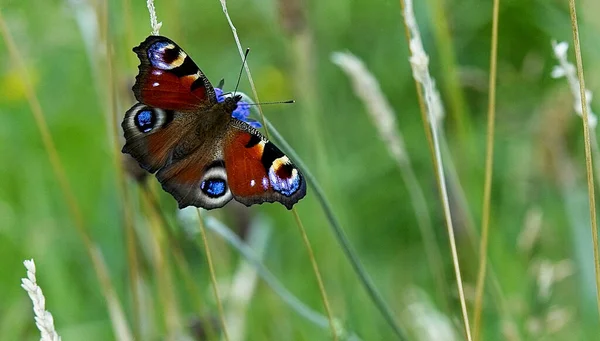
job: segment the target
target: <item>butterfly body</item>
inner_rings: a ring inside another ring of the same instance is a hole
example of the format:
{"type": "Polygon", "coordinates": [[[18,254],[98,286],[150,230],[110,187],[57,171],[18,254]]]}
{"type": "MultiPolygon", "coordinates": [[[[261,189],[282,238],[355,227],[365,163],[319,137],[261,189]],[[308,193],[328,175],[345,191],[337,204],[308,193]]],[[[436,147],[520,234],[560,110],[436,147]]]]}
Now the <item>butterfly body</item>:
{"type": "Polygon", "coordinates": [[[133,90],[139,102],[126,112],[122,125],[126,142],[122,151],[133,156],[144,169],[155,174],[165,190],[173,195],[180,207],[195,206],[209,209],[221,207],[233,198],[248,206],[265,202],[280,202],[289,209],[306,194],[306,183],[301,173],[280,150],[249,124],[231,116],[241,103],[241,96],[231,96],[218,99],[215,90],[206,77],[186,53],[170,39],[159,36],[151,36],[134,49],[140,60],[139,72],[133,90]]]}

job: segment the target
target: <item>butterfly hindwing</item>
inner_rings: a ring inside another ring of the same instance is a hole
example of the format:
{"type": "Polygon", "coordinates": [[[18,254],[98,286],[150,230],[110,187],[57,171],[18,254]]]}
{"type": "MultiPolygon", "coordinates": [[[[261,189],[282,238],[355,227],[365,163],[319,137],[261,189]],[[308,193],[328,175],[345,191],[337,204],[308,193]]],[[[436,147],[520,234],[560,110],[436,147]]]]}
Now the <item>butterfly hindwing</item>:
{"type": "Polygon", "coordinates": [[[150,36],[133,50],[140,60],[139,71],[133,91],[138,101],[148,105],[166,110],[192,111],[213,106],[217,101],[214,89],[204,74],[193,61],[178,45],[168,38],[160,36],[150,36]]]}
{"type": "Polygon", "coordinates": [[[186,129],[184,122],[179,116],[182,115],[171,110],[163,110],[138,103],[127,111],[124,119],[122,125],[126,142],[122,151],[129,154],[135,158],[143,168],[152,173],[156,171],[167,163],[170,157],[170,153],[177,143],[180,132],[186,129]]]}
{"type": "Polygon", "coordinates": [[[228,186],[226,170],[223,161],[219,152],[215,150],[216,153],[204,153],[198,149],[196,152],[189,156],[160,170],[157,174],[157,178],[161,182],[163,189],[172,194],[177,201],[180,208],[191,206],[202,207],[206,209],[218,208],[223,206],[232,199],[232,194],[228,186]]]}
{"type": "Polygon", "coordinates": [[[122,124],[125,134],[126,141],[123,151],[134,157],[144,169],[156,175],[164,190],[170,193],[178,202],[180,207],[192,206],[203,207],[208,209],[221,207],[233,198],[227,186],[227,177],[222,156],[221,137],[225,135],[228,120],[223,124],[202,124],[194,114],[158,109],[139,103],[128,111],[122,124]]]}
{"type": "Polygon", "coordinates": [[[234,199],[248,206],[265,202],[279,202],[289,209],[306,194],[306,183],[300,171],[290,160],[287,156],[255,129],[244,122],[234,119],[231,122],[227,137],[224,142],[223,151],[229,187],[234,199]]]}

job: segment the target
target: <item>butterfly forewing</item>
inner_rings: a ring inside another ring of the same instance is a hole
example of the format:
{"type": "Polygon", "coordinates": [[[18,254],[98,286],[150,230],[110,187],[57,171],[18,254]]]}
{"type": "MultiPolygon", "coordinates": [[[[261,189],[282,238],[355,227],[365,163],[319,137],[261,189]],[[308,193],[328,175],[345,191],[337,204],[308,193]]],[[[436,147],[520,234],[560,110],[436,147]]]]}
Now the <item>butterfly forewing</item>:
{"type": "Polygon", "coordinates": [[[187,54],[176,44],[168,38],[160,36],[150,36],[133,50],[138,56],[140,60],[139,72],[133,90],[138,101],[151,106],[163,109],[183,111],[190,111],[210,107],[217,103],[214,89],[204,74],[187,54]]]}

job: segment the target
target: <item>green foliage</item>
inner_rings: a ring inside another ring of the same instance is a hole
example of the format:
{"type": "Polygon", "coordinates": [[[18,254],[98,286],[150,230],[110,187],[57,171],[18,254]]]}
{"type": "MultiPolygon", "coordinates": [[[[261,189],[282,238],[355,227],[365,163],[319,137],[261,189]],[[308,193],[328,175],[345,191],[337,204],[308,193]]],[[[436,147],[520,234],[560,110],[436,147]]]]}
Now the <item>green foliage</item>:
{"type": "MultiPolygon", "coordinates": [[[[252,48],[248,59],[261,101],[296,99],[297,105],[264,106],[265,114],[317,177],[361,260],[402,327],[409,332],[410,340],[426,340],[418,326],[439,311],[461,336],[460,309],[436,182],[411,72],[399,1],[385,0],[333,0],[302,3],[305,15],[283,16],[278,6],[290,8],[297,2],[281,1],[231,1],[229,10],[244,46],[252,48]],[[347,50],[361,58],[375,77],[393,107],[420,185],[424,188],[444,266],[446,295],[441,300],[429,267],[407,187],[345,74],[329,60],[332,52],[347,50]],[[410,309],[416,304],[430,304],[430,310],[410,309]],[[301,28],[289,29],[292,20],[299,20],[301,28]]],[[[555,63],[550,40],[572,40],[566,2],[501,0],[496,135],[489,258],[489,264],[500,288],[488,277],[484,308],[483,340],[506,340],[505,317],[510,316],[522,340],[591,340],[598,335],[593,263],[586,193],[581,122],[573,113],[573,100],[565,81],[549,77],[555,63]],[[531,249],[524,250],[517,242],[534,214],[542,227],[531,249]],[[540,296],[540,272],[551,270],[539,264],[552,264],[555,276],[563,270],[565,278],[553,278],[549,297],[540,296]]],[[[131,49],[151,33],[145,1],[126,2],[109,0],[106,13],[103,2],[5,1],[0,9],[24,61],[90,235],[105,257],[112,281],[133,330],[133,314],[123,211],[131,210],[139,240],[136,244],[143,281],[147,340],[166,339],[165,313],[152,252],[153,221],[138,185],[128,177],[126,189],[133,204],[124,207],[114,162],[110,93],[116,93],[119,120],[134,101],[131,91],[138,64],[131,49]],[[110,83],[106,52],[108,42],[115,73],[110,83]]],[[[51,166],[27,101],[22,75],[12,61],[5,42],[0,43],[0,213],[0,340],[39,340],[26,292],[19,288],[19,279],[25,276],[22,260],[35,258],[39,280],[62,340],[110,340],[115,338],[102,290],[51,166]]],[[[474,288],[478,263],[477,251],[468,236],[469,220],[479,229],[482,203],[491,15],[491,3],[472,0],[432,1],[416,3],[417,18],[447,113],[444,123],[446,140],[467,200],[467,207],[457,204],[458,190],[450,187],[463,279],[467,288],[474,288]],[[437,27],[436,10],[441,10],[450,27],[437,27]]],[[[344,327],[366,340],[392,340],[396,337],[367,295],[333,235],[312,188],[297,207],[316,254],[333,311],[344,327]]],[[[215,84],[223,77],[228,88],[234,86],[241,61],[219,0],[156,2],[162,33],[179,43],[215,84]]],[[[265,264],[295,296],[317,311],[323,312],[318,286],[292,215],[280,205],[263,205],[247,209],[231,203],[225,209],[209,212],[239,232],[247,219],[261,213],[269,217],[275,226],[264,257],[265,264]]],[[[203,250],[183,233],[176,219],[176,205],[151,176],[149,182],[160,198],[160,207],[189,266],[201,303],[200,312],[191,299],[168,244],[164,249],[182,334],[191,319],[206,322],[218,316],[203,250]]],[[[325,340],[330,332],[305,320],[260,281],[247,310],[247,340],[325,340]]],[[[582,46],[587,88],[598,94],[597,20],[588,13],[598,13],[599,5],[588,0],[580,10],[582,46]]],[[[210,238],[218,279],[227,285],[241,258],[239,253],[213,234],[210,238]]],[[[240,89],[252,93],[244,75],[240,89]]]]}

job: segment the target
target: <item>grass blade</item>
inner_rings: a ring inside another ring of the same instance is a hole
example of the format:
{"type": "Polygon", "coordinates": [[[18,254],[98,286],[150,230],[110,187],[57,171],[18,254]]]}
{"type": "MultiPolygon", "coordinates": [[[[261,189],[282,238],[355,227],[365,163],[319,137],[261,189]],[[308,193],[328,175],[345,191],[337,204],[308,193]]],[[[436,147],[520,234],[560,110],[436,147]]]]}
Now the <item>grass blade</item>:
{"type": "Polygon", "coordinates": [[[585,85],[583,69],[583,64],[581,55],[579,34],[575,0],[569,0],[569,6],[572,29],[577,70],[582,110],[584,137],[585,160],[586,168],[590,217],[595,269],[596,289],[596,294],[598,310],[600,313],[600,255],[598,243],[598,232],[596,216],[596,209],[594,188],[593,167],[592,163],[590,129],[587,106],[585,85]]]}
{"type": "Polygon", "coordinates": [[[485,169],[484,192],[483,199],[481,235],[479,253],[479,267],[476,286],[476,292],[474,308],[474,322],[473,326],[474,330],[474,340],[479,341],[481,326],[481,313],[483,302],[483,296],[485,285],[489,232],[490,207],[492,184],[493,161],[494,151],[495,115],[496,89],[497,63],[498,33],[499,9],[500,0],[494,0],[490,60],[489,96],[488,107],[487,142],[485,165],[485,169]]]}
{"type": "Polygon", "coordinates": [[[296,152],[287,142],[269,121],[265,118],[264,122],[271,132],[274,138],[285,153],[288,154],[305,176],[308,182],[312,187],[319,202],[324,211],[336,238],[342,248],[345,255],[349,261],[369,296],[388,324],[393,330],[399,340],[407,340],[406,334],[397,323],[393,313],[377,290],[372,280],[364,268],[356,252],[353,248],[350,242],[333,211],[320,185],[296,152]]]}

